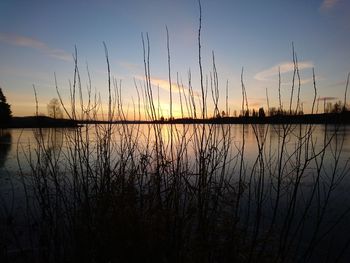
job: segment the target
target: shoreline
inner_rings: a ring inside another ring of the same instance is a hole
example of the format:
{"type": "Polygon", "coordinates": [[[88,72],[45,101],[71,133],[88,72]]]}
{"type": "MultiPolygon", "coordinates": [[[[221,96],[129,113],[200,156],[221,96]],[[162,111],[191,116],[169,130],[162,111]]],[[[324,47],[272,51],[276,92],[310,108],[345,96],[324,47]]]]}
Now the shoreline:
{"type": "Polygon", "coordinates": [[[108,122],[110,121],[90,120],[80,120],[58,119],[54,119],[49,117],[41,116],[13,117],[11,123],[4,125],[0,125],[0,129],[31,128],[76,128],[88,124],[350,124],[350,111],[339,113],[308,114],[302,115],[278,115],[263,117],[254,116],[224,117],[210,118],[204,119],[184,118],[180,118],[168,120],[155,120],[151,121],[147,120],[123,120],[108,122]]]}

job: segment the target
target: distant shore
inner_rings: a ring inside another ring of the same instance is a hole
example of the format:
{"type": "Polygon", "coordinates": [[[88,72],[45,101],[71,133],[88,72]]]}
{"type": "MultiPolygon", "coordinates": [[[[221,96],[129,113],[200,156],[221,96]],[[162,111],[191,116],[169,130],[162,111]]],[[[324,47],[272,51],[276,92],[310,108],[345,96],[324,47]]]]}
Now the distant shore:
{"type": "Polygon", "coordinates": [[[296,124],[350,124],[350,111],[339,113],[310,114],[300,115],[277,115],[264,117],[252,116],[226,117],[221,117],[202,119],[186,118],[166,119],[150,121],[144,120],[120,120],[111,122],[98,120],[80,120],[56,119],[44,116],[13,117],[11,123],[0,125],[0,128],[62,128],[79,127],[80,125],[91,124],[150,124],[154,123],[163,124],[289,124],[287,123],[296,124]]]}
{"type": "Polygon", "coordinates": [[[56,119],[44,116],[28,116],[26,117],[13,117],[11,121],[9,123],[5,124],[0,124],[0,128],[59,128],[78,127],[79,123],[73,120],[63,119],[56,119]]]}
{"type": "Polygon", "coordinates": [[[179,118],[156,120],[151,121],[145,120],[121,120],[110,122],[97,120],[77,121],[78,125],[91,124],[107,124],[111,123],[116,124],[150,124],[154,123],[163,124],[289,124],[287,123],[296,124],[350,124],[350,111],[344,111],[346,112],[336,113],[308,114],[300,115],[286,115],[278,114],[271,116],[262,117],[254,116],[224,117],[208,118],[204,119],[198,118],[179,118]]]}

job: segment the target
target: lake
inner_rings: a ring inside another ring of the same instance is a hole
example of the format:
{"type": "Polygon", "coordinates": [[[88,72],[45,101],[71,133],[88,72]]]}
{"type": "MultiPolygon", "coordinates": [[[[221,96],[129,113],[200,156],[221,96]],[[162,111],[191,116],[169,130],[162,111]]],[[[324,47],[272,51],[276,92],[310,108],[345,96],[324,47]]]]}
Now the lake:
{"type": "MultiPolygon", "coordinates": [[[[349,249],[350,223],[350,174],[349,170],[350,152],[350,127],[330,125],[202,125],[120,124],[116,125],[92,125],[71,129],[11,129],[2,131],[0,138],[0,184],[2,208],[0,217],[5,218],[10,215],[23,225],[27,215],[23,209],[29,200],[34,218],[43,216],[43,196],[59,195],[68,204],[66,208],[58,207],[67,213],[85,194],[91,198],[99,193],[111,191],[131,181],[138,197],[137,205],[147,196],[156,192],[161,203],[168,206],[168,189],[180,189],[176,198],[179,202],[176,209],[185,211],[191,202],[204,202],[207,210],[231,215],[236,227],[246,235],[245,241],[254,253],[248,254],[253,257],[271,251],[280,255],[280,259],[301,260],[317,262],[321,259],[326,262],[338,257],[346,262],[350,257],[349,249]],[[159,179],[154,186],[153,181],[158,175],[159,179]],[[181,184],[175,181],[180,178],[181,184]],[[224,201],[231,204],[223,205],[224,201]]],[[[191,227],[197,228],[197,223],[191,227]]]]}

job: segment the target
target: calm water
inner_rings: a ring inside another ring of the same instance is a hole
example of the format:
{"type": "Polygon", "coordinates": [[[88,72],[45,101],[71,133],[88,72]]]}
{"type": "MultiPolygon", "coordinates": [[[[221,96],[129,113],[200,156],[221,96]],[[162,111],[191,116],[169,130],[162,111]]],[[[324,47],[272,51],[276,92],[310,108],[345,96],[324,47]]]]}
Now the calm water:
{"type": "MultiPolygon", "coordinates": [[[[243,159],[246,183],[253,183],[263,178],[263,185],[268,189],[276,180],[276,172],[278,168],[278,158],[283,148],[283,155],[281,159],[284,178],[285,190],[281,207],[287,206],[292,190],[287,183],[293,181],[294,174],[305,162],[309,158],[300,181],[301,189],[298,195],[298,202],[301,212],[305,205],[305,201],[310,194],[317,179],[315,177],[318,165],[322,162],[319,192],[319,200],[323,201],[327,195],[327,188],[332,187],[330,201],[331,205],[327,209],[326,221],[333,221],[350,208],[350,176],[348,163],[350,159],[350,126],[337,127],[333,126],[315,125],[310,128],[308,125],[297,125],[288,130],[288,134],[283,141],[284,126],[278,125],[219,125],[203,130],[201,125],[162,125],[159,131],[165,153],[169,153],[171,148],[175,151],[180,148],[180,143],[186,142],[186,153],[191,164],[195,167],[198,156],[198,147],[200,138],[204,137],[203,141],[217,148],[227,147],[228,161],[227,177],[233,177],[232,182],[236,181],[238,167],[243,153],[243,159]],[[259,148],[263,145],[263,150],[259,156],[259,148]],[[259,161],[262,157],[264,161],[263,166],[259,161]]],[[[11,209],[14,214],[20,214],[21,206],[16,204],[20,204],[24,196],[22,181],[30,172],[30,164],[36,164],[37,142],[41,139],[41,145],[50,150],[50,156],[57,157],[63,170],[69,163],[69,152],[77,137],[77,129],[44,129],[40,131],[29,129],[12,129],[2,131],[0,138],[0,196],[6,210],[11,209]]],[[[125,149],[123,145],[130,139],[135,143],[140,154],[152,150],[156,139],[152,125],[126,125],[113,127],[111,135],[113,143],[111,147],[112,160],[117,161],[125,149]]],[[[92,160],[96,159],[99,153],[97,146],[102,141],[106,126],[95,126],[91,125],[81,128],[81,141],[90,143],[89,155],[92,160]]],[[[350,223],[343,224],[334,231],[333,238],[338,242],[346,242],[350,232],[350,223]]],[[[269,216],[274,192],[267,189],[263,197],[266,201],[264,206],[269,216]]],[[[253,184],[252,190],[253,194],[260,190],[253,184]]],[[[309,218],[310,228],[314,222],[313,218],[309,218]]],[[[345,221],[350,219],[347,214],[345,221]]],[[[254,202],[250,205],[254,208],[254,202]]]]}
{"type": "MultiPolygon", "coordinates": [[[[3,193],[14,187],[17,183],[20,170],[25,174],[30,172],[30,162],[34,163],[37,149],[38,137],[47,149],[51,149],[59,154],[63,166],[67,165],[67,151],[74,142],[75,129],[42,129],[40,135],[37,129],[10,129],[2,131],[0,135],[0,188],[3,193]]],[[[215,146],[219,148],[223,146],[221,140],[224,134],[229,145],[229,157],[234,160],[229,163],[233,166],[235,160],[237,163],[244,145],[244,162],[248,175],[250,170],[258,160],[258,146],[264,141],[264,151],[263,155],[266,163],[269,159],[273,164],[269,169],[276,169],[276,159],[280,153],[283,133],[283,126],[277,125],[217,125],[211,130],[206,130],[205,134],[216,138],[215,146]]],[[[314,155],[326,145],[323,169],[326,175],[332,173],[336,160],[339,172],[343,169],[348,169],[347,164],[350,159],[350,126],[344,126],[340,127],[319,125],[313,125],[309,141],[302,140],[302,154],[309,150],[309,155],[314,155]],[[309,145],[308,150],[304,149],[305,144],[309,145]]],[[[149,146],[155,141],[154,137],[153,126],[146,125],[113,126],[112,135],[113,144],[111,150],[117,158],[121,153],[119,146],[125,144],[126,138],[133,137],[137,143],[140,151],[147,151],[149,146]]],[[[170,126],[163,125],[161,129],[161,135],[163,142],[167,149],[172,142],[174,149],[185,139],[190,161],[196,163],[196,149],[199,140],[194,134],[202,134],[201,125],[176,125],[170,131],[170,126]],[[171,133],[173,138],[171,143],[171,133]]],[[[298,146],[298,138],[305,137],[305,131],[310,127],[306,125],[299,125],[293,127],[285,141],[284,163],[292,163],[295,158],[294,154],[298,146]],[[291,161],[285,159],[289,157],[291,161]]],[[[83,141],[89,141],[91,145],[90,155],[95,159],[98,154],[94,147],[106,127],[102,125],[97,127],[91,125],[83,128],[81,132],[83,141]]],[[[347,193],[350,188],[350,174],[342,178],[337,178],[338,193],[348,200],[347,193]]],[[[315,164],[313,159],[307,166],[302,184],[311,186],[314,182],[313,175],[315,164]]],[[[301,156],[301,160],[306,157],[301,156]]]]}
{"type": "MultiPolygon", "coordinates": [[[[22,169],[27,170],[29,154],[35,153],[38,131],[31,129],[8,129],[0,132],[0,175],[9,174],[17,174],[20,164],[22,169]]],[[[230,148],[229,150],[231,155],[236,155],[242,146],[243,140],[243,132],[245,142],[244,153],[245,161],[248,166],[256,161],[258,150],[258,146],[256,134],[261,136],[266,135],[266,141],[264,149],[265,154],[276,154],[279,148],[278,143],[281,143],[281,136],[283,135],[282,126],[274,125],[259,125],[255,126],[255,132],[251,125],[246,125],[243,130],[243,125],[224,125],[227,130],[229,126],[230,148]]],[[[314,125],[312,131],[312,143],[317,150],[322,148],[326,132],[329,142],[326,152],[327,165],[332,165],[334,151],[338,151],[340,155],[340,164],[350,160],[350,126],[340,127],[328,126],[327,128],[323,125],[314,125]],[[335,129],[336,129],[337,138],[333,138],[335,129]]],[[[76,130],[72,129],[42,129],[43,141],[46,145],[55,149],[63,146],[63,151],[71,139],[76,130]]],[[[173,131],[174,145],[179,142],[179,136],[185,136],[188,142],[187,147],[190,154],[194,154],[193,149],[195,128],[191,125],[176,125],[173,131]]],[[[151,126],[147,125],[137,125],[138,139],[138,143],[144,147],[146,143],[151,143],[154,139],[151,126]]],[[[309,126],[301,125],[294,128],[291,132],[286,141],[286,148],[292,153],[298,142],[297,138],[300,132],[304,136],[305,129],[309,126]]],[[[114,130],[112,136],[116,145],[123,142],[125,130],[118,129],[114,130]]],[[[161,135],[166,145],[170,143],[170,128],[164,124],[161,135]]],[[[96,131],[94,126],[89,126],[89,140],[92,145],[96,142],[97,138],[96,131]]],[[[136,137],[136,125],[129,125],[129,133],[136,137]]],[[[222,125],[217,125],[215,137],[220,137],[223,133],[220,127],[222,125]]],[[[83,134],[85,134],[85,128],[83,128],[83,134]]]]}

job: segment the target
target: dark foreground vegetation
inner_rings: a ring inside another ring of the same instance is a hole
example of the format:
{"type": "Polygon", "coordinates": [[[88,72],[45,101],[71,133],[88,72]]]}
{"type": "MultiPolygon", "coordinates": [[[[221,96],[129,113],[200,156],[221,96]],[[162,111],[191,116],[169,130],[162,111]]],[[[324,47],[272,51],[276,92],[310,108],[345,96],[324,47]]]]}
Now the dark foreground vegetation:
{"type": "MultiPolygon", "coordinates": [[[[207,88],[211,91],[214,108],[213,116],[217,116],[219,106],[218,85],[215,63],[213,58],[213,80],[210,88],[204,85],[201,61],[199,28],[199,46],[200,90],[203,95],[198,102],[190,85],[187,91],[182,91],[183,106],[191,115],[193,125],[174,125],[176,120],[166,125],[160,119],[153,96],[149,63],[150,45],[143,37],[145,78],[143,90],[137,87],[139,103],[134,112],[146,112],[149,123],[128,123],[118,82],[111,81],[107,48],[106,53],[109,98],[107,120],[103,125],[95,122],[100,104],[91,93],[91,85],[87,87],[88,100],[78,102],[74,99],[82,92],[76,52],[74,57],[75,67],[69,109],[65,105],[57,86],[58,95],[66,114],[73,123],[82,118],[91,124],[71,129],[34,129],[35,142],[30,142],[27,147],[18,147],[18,153],[25,156],[24,161],[18,158],[18,174],[8,179],[21,186],[21,195],[15,199],[14,194],[6,195],[8,202],[2,202],[0,218],[0,262],[348,262],[350,239],[349,218],[350,206],[337,191],[349,177],[349,159],[342,157],[346,126],[325,124],[321,137],[314,134],[316,120],[332,115],[264,117],[277,125],[260,125],[259,117],[229,118],[217,118],[207,123],[199,123],[193,119],[208,119],[207,88]],[[255,156],[247,156],[247,132],[251,130],[257,146],[255,156]],[[235,139],[231,125],[215,125],[241,119],[241,138],[235,139]],[[295,121],[302,117],[306,126],[295,121]],[[14,200],[21,209],[15,211],[14,200]]],[[[298,113],[300,81],[291,90],[290,108],[298,113]]],[[[242,112],[247,112],[249,106],[242,73],[242,112]]],[[[169,70],[170,96],[172,100],[170,57],[169,41],[167,41],[169,70]]],[[[294,75],[298,74],[298,63],[293,49],[294,75]]],[[[311,114],[315,114],[316,84],[314,80],[315,95],[311,114]]],[[[169,110],[172,117],[172,102],[169,110]]]]}

